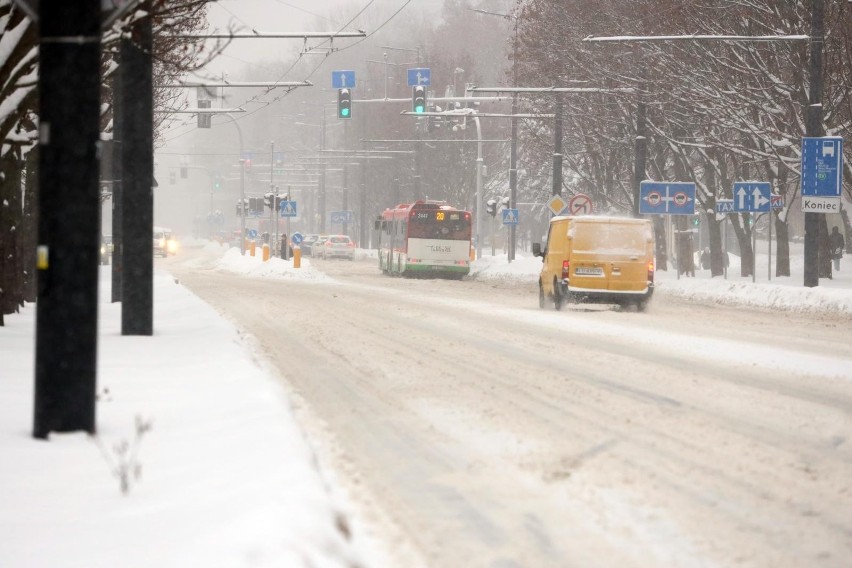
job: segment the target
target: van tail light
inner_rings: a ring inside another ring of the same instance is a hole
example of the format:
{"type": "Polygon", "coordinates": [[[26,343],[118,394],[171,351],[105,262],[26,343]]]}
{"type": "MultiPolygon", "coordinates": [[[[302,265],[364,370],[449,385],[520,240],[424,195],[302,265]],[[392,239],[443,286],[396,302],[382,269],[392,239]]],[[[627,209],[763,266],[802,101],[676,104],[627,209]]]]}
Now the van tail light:
{"type": "Polygon", "coordinates": [[[348,244],[347,242],[347,247],[351,247],[353,248],[355,247],[355,243],[351,241],[348,244]]]}
{"type": "Polygon", "coordinates": [[[562,266],[562,272],[561,277],[564,281],[565,280],[569,279],[570,267],[570,261],[568,260],[564,260],[562,266]]]}
{"type": "Polygon", "coordinates": [[[647,278],[648,282],[653,283],[654,281],[655,266],[655,262],[653,260],[648,262],[648,273],[647,278]]]}

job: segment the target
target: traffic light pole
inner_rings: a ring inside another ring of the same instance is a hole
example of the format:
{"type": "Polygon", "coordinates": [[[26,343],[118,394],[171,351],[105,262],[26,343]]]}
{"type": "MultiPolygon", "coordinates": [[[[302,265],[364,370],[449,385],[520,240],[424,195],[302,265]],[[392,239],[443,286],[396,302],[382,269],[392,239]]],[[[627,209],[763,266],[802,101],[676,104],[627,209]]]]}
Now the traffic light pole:
{"type": "Polygon", "coordinates": [[[240,203],[243,204],[243,214],[240,219],[240,252],[243,257],[245,254],[245,220],[246,216],[245,197],[245,165],[243,139],[241,129],[237,120],[229,113],[220,113],[229,118],[237,129],[239,145],[240,183],[240,203]]]}
{"type": "Polygon", "coordinates": [[[482,147],[482,137],[479,117],[474,114],[473,119],[476,127],[477,135],[476,181],[475,227],[476,249],[476,258],[479,259],[482,255],[482,240],[481,236],[482,220],[482,168],[483,164],[482,147]]]}

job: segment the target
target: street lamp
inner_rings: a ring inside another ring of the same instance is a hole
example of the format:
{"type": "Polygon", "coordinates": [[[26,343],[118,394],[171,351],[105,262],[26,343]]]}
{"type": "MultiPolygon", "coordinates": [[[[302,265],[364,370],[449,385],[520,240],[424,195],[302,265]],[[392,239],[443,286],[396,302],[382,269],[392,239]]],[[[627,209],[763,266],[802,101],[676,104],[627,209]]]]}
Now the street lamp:
{"type": "MultiPolygon", "coordinates": [[[[509,174],[510,198],[510,208],[517,208],[517,119],[513,117],[511,123],[510,163],[509,174]]],[[[518,28],[518,17],[508,14],[494,12],[478,9],[470,9],[473,11],[482,14],[501,17],[514,22],[512,72],[512,87],[517,87],[518,28]]],[[[512,224],[509,228],[509,244],[507,254],[507,259],[510,263],[515,258],[516,240],[516,225],[512,224]]],[[[517,115],[517,93],[513,93],[512,98],[511,115],[517,115]]]]}

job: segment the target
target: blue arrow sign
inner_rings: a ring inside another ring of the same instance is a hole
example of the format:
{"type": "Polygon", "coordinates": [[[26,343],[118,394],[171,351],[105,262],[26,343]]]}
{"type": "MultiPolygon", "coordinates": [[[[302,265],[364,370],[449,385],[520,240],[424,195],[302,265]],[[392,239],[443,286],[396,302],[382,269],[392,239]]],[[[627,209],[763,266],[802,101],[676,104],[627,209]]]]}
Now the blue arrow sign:
{"type": "Polygon", "coordinates": [[[842,186],[842,171],[843,139],[839,137],[820,137],[814,138],[804,137],[802,141],[801,178],[801,195],[806,196],[829,197],[839,197],[842,186]]]}
{"type": "Polygon", "coordinates": [[[337,70],[332,72],[332,87],[337,89],[346,88],[355,88],[355,71],[349,70],[337,70]]]}
{"type": "Polygon", "coordinates": [[[280,215],[283,217],[297,217],[297,202],[293,201],[280,201],[280,215]]]}
{"type": "Polygon", "coordinates": [[[519,222],[519,213],[518,209],[502,209],[502,221],[504,225],[517,225],[519,222]]]}
{"type": "Polygon", "coordinates": [[[690,182],[664,182],[642,181],[640,185],[640,193],[639,214],[695,215],[695,184],[690,182]]]}
{"type": "Polygon", "coordinates": [[[249,229],[248,232],[248,237],[251,239],[256,239],[258,235],[257,230],[255,229],[249,229]]]}
{"type": "Polygon", "coordinates": [[[291,237],[291,241],[292,241],[294,245],[300,245],[304,238],[302,234],[298,232],[294,232],[291,237]]]}
{"type": "Polygon", "coordinates": [[[767,182],[735,182],[733,189],[734,212],[766,212],[770,211],[771,197],[771,184],[767,182]]]}
{"type": "Polygon", "coordinates": [[[414,68],[407,70],[407,78],[408,86],[431,86],[431,72],[430,68],[414,68]]]}

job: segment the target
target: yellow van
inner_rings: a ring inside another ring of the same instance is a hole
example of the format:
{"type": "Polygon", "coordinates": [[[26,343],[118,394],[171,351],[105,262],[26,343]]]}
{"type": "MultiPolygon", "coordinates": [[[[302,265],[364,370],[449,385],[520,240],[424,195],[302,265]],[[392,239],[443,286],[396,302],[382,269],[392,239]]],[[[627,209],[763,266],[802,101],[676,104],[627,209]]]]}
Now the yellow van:
{"type": "Polygon", "coordinates": [[[544,309],[549,299],[558,311],[565,302],[582,301],[618,304],[624,306],[635,304],[640,312],[645,310],[654,290],[655,248],[653,227],[650,220],[642,219],[595,216],[558,216],[551,219],[544,251],[539,243],[533,243],[533,255],[542,257],[543,265],[539,280],[539,306],[544,309]]]}

